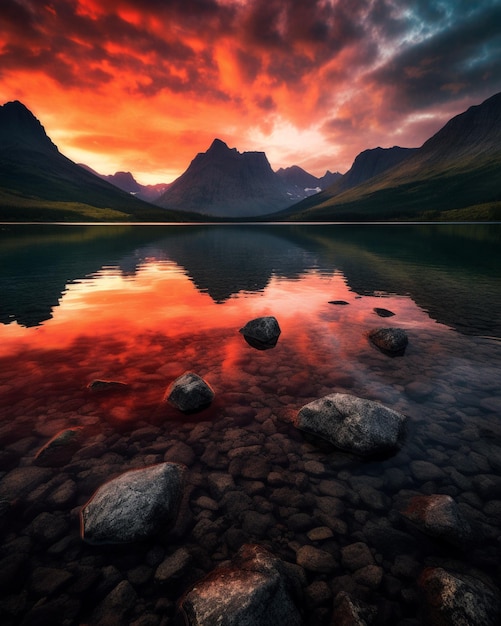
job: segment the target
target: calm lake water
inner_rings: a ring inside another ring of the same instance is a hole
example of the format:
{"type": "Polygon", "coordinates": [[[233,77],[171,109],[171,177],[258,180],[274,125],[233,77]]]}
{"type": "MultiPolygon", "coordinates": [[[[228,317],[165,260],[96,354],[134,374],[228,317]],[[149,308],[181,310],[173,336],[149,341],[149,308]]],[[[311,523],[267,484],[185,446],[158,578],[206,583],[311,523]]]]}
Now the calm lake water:
{"type": "Polygon", "coordinates": [[[376,608],[375,624],[428,624],[419,581],[423,568],[433,566],[471,573],[500,587],[501,453],[501,225],[394,225],[119,225],[0,225],[0,616],[3,624],[179,624],[176,604],[185,590],[247,543],[260,543],[293,565],[306,544],[332,556],[330,567],[303,566],[303,595],[299,601],[306,625],[330,625],[334,598],[341,590],[376,608]],[[113,475],[167,460],[184,462],[190,470],[181,521],[174,530],[132,547],[89,546],[80,539],[79,511],[97,488],[113,475]],[[399,452],[387,459],[365,461],[304,438],[290,421],[306,403],[334,391],[378,401],[408,416],[406,438],[399,452]],[[474,530],[474,545],[452,546],[410,527],[400,512],[413,495],[450,494],[474,530]],[[217,395],[210,408],[188,417],[162,401],[167,386],[185,371],[194,371],[210,383],[217,395]],[[35,454],[55,433],[73,426],[84,426],[85,442],[63,466],[42,468],[35,463],[35,454]],[[238,331],[251,318],[274,314],[282,331],[275,349],[254,350],[238,331]],[[367,342],[370,329],[390,326],[405,329],[410,341],[404,357],[390,358],[367,342]],[[191,556],[168,581],[162,580],[157,568],[184,547],[191,556]],[[87,384],[96,379],[128,383],[128,392],[92,393],[87,384]],[[371,552],[361,568],[350,562],[346,548],[361,542],[371,552]],[[374,311],[378,306],[395,314],[384,319],[374,311]],[[129,600],[116,603],[119,588],[129,600]],[[227,489],[220,489],[222,475],[228,477],[227,489]]]}

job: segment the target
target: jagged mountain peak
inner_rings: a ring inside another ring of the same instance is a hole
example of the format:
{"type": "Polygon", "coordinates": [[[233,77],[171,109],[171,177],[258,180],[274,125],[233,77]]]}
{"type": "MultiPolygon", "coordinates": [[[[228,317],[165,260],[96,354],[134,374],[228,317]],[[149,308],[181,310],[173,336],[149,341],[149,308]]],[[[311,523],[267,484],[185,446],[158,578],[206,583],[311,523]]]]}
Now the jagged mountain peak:
{"type": "Polygon", "coordinates": [[[38,120],[24,104],[17,100],[0,105],[0,149],[9,149],[21,147],[39,151],[50,151],[51,153],[58,152],[57,148],[47,135],[44,128],[38,120]]]}
{"type": "Polygon", "coordinates": [[[233,152],[237,152],[236,148],[230,149],[228,145],[222,140],[218,138],[215,138],[206,153],[225,152],[229,151],[233,152]]]}

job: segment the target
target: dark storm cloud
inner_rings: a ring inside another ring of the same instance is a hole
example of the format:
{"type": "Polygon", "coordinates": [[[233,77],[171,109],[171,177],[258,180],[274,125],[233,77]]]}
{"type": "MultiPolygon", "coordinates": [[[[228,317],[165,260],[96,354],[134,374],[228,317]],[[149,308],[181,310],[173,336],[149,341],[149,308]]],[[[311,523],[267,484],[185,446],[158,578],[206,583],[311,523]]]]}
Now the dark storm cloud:
{"type": "Polygon", "coordinates": [[[418,3],[415,14],[420,19],[429,18],[422,30],[428,31],[425,38],[395,54],[387,63],[372,74],[371,78],[377,84],[391,86],[394,90],[395,107],[409,111],[429,107],[447,100],[469,94],[490,95],[493,82],[501,86],[501,3],[443,3],[442,12],[432,10],[428,3],[418,3]],[[458,9],[459,4],[468,5],[468,9],[459,14],[458,9]]]}

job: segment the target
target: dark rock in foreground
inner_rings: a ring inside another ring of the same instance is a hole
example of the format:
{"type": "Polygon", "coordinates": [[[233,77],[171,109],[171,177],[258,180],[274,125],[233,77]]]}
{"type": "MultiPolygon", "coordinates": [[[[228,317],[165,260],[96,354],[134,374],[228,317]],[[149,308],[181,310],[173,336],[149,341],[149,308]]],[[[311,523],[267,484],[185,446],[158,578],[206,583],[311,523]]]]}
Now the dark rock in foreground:
{"type": "Polygon", "coordinates": [[[289,577],[284,563],[261,546],[253,545],[244,545],[229,565],[219,567],[198,583],[183,597],[180,607],[188,626],[267,626],[285,625],[290,626],[301,626],[302,622],[300,615],[292,599],[293,584],[289,577]]]}
{"type": "Polygon", "coordinates": [[[245,339],[252,347],[263,350],[273,348],[277,342],[281,332],[277,319],[271,315],[250,320],[239,332],[243,335],[245,339]]]}
{"type": "Polygon", "coordinates": [[[436,494],[427,496],[414,496],[402,513],[404,517],[423,532],[431,536],[436,537],[460,546],[472,539],[472,530],[468,522],[463,516],[455,501],[449,495],[436,494]]]}
{"type": "Polygon", "coordinates": [[[34,463],[40,466],[51,467],[61,466],[69,462],[74,453],[81,445],[83,438],[83,427],[74,427],[62,431],[58,433],[47,442],[38,452],[35,457],[34,463]]]}
{"type": "Polygon", "coordinates": [[[404,431],[405,416],[376,402],[356,397],[348,394],[334,393],[314,401],[301,408],[294,421],[295,426],[302,431],[325,439],[340,449],[363,456],[383,454],[394,451],[398,447],[404,431]]]}
{"type": "Polygon", "coordinates": [[[426,568],[420,578],[419,583],[424,591],[430,621],[428,623],[432,626],[494,626],[499,625],[501,618],[501,595],[497,589],[481,580],[469,575],[447,571],[442,568],[426,568]]]}
{"type": "Polygon", "coordinates": [[[171,405],[185,413],[195,412],[209,406],[215,395],[213,390],[205,380],[193,372],[186,372],[170,384],[165,394],[165,398],[171,405]]]}
{"type": "Polygon", "coordinates": [[[178,515],[183,489],[185,466],[173,463],[164,463],[140,469],[128,471],[102,485],[85,505],[80,513],[82,539],[88,543],[95,544],[109,543],[114,544],[133,542],[144,539],[157,533],[161,528],[165,528],[174,523],[178,515]]]}
{"type": "Polygon", "coordinates": [[[401,356],[403,355],[408,344],[408,338],[407,334],[404,330],[397,328],[381,328],[372,330],[368,333],[368,337],[372,344],[379,348],[384,353],[390,356],[401,356]]]}

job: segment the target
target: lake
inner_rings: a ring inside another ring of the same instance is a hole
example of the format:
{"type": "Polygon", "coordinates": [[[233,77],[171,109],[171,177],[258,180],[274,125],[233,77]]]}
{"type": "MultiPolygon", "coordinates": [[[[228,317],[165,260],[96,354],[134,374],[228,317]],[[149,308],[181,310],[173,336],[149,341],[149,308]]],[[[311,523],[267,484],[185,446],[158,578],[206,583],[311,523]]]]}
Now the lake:
{"type": "Polygon", "coordinates": [[[499,587],[501,496],[501,224],[323,225],[4,225],[0,226],[0,533],[0,614],[3,624],[183,624],[176,605],[185,591],[249,542],[264,546],[294,569],[301,588],[296,599],[306,624],[331,626],[334,599],[342,592],[375,609],[374,624],[428,624],[421,574],[427,566],[462,572],[499,587]],[[89,545],[81,539],[79,513],[96,489],[116,475],[166,461],[180,462],[189,468],[177,526],[131,546],[89,545]],[[405,439],[398,451],[383,458],[360,458],[301,433],[292,422],[303,405],[336,391],[376,401],[407,416],[405,439]],[[427,534],[409,523],[403,512],[414,496],[450,495],[473,533],[459,545],[427,534]],[[185,415],[163,400],[168,385],[188,370],[202,376],[216,392],[211,406],[199,412],[185,415]],[[57,432],[82,426],[84,439],[65,461],[42,467],[34,457],[57,432]],[[274,349],[257,350],[238,332],[250,319],[275,315],[282,331],[274,349]],[[369,343],[367,332],[384,326],[403,329],[410,340],[404,355],[392,358],[369,343]],[[95,379],[126,384],[99,392],[88,387],[95,379]],[[160,572],[167,561],[172,575],[166,580],[160,572]],[[392,317],[381,317],[375,309],[391,311],[392,317]],[[305,545],[313,557],[304,563],[305,545]]]}

